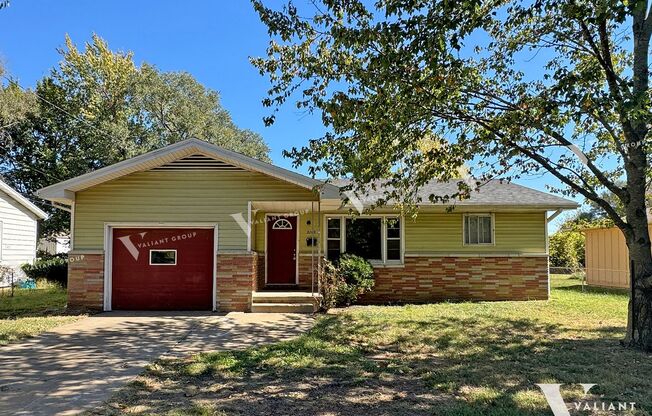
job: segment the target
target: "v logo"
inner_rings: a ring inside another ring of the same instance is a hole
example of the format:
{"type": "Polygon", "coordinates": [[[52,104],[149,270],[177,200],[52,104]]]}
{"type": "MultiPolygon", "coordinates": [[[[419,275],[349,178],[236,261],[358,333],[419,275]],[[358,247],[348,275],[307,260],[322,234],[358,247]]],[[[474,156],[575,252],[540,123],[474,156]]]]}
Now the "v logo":
{"type": "MultiPolygon", "coordinates": [[[[139,256],[139,251],[132,241],[131,240],[131,235],[127,235],[129,236],[118,237],[118,241],[119,239],[124,245],[133,258],[137,261],[139,256]]],[[[139,234],[142,240],[147,233],[148,232],[143,232],[139,234]]]]}
{"type": "MultiPolygon", "coordinates": [[[[568,407],[562,398],[560,390],[561,384],[536,384],[542,391],[550,407],[553,412],[554,416],[571,416],[568,407]]],[[[588,394],[589,390],[597,384],[580,384],[583,388],[585,394],[588,394]]]]}

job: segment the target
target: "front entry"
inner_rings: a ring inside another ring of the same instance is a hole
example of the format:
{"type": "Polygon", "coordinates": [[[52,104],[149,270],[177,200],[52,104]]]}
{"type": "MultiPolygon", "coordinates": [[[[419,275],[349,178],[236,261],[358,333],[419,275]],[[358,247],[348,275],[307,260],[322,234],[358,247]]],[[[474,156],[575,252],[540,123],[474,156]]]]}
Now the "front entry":
{"type": "Polygon", "coordinates": [[[297,216],[291,216],[285,217],[279,216],[267,216],[267,233],[266,268],[266,283],[269,285],[296,284],[297,250],[297,216]]]}

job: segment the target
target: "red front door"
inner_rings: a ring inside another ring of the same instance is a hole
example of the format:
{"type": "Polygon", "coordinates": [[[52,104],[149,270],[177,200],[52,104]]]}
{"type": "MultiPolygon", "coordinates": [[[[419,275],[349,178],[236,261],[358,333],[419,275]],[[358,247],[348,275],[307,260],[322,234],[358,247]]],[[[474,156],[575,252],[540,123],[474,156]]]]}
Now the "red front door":
{"type": "Polygon", "coordinates": [[[113,232],[112,259],[112,308],[116,310],[211,310],[212,306],[214,229],[150,228],[115,228],[113,232]]]}
{"type": "Polygon", "coordinates": [[[267,284],[296,284],[297,236],[297,219],[294,215],[289,217],[271,216],[267,218],[267,251],[266,255],[267,269],[267,284]]]}

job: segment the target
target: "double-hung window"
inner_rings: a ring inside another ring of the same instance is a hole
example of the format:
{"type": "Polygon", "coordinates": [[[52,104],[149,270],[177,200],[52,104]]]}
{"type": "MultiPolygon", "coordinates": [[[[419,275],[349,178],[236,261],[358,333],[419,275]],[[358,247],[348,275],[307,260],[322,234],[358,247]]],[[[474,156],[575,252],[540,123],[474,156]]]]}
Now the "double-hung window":
{"type": "Polygon", "coordinates": [[[332,218],[328,218],[327,223],[327,246],[326,250],[327,258],[332,261],[338,260],[341,253],[342,237],[342,219],[339,217],[332,218]]]}
{"type": "Polygon", "coordinates": [[[402,259],[402,246],[401,219],[397,217],[385,216],[381,217],[358,217],[354,218],[338,217],[327,217],[327,247],[326,254],[328,259],[332,261],[337,260],[342,253],[354,254],[376,263],[399,263],[402,259]]]}
{"type": "Polygon", "coordinates": [[[396,218],[386,218],[386,261],[401,261],[401,222],[399,218],[395,217],[396,218]]]}
{"type": "Polygon", "coordinates": [[[490,214],[468,214],[464,216],[464,245],[494,244],[493,221],[493,216],[490,214]]]}

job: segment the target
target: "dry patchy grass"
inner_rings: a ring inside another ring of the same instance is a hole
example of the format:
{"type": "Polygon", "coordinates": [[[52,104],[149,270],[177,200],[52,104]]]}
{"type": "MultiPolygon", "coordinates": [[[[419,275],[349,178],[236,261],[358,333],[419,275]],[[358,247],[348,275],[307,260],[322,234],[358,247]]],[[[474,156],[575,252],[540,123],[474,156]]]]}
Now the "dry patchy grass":
{"type": "Polygon", "coordinates": [[[36,289],[16,289],[13,297],[10,297],[6,290],[0,297],[0,345],[4,345],[10,342],[33,336],[57,326],[72,322],[87,315],[84,314],[66,312],[66,290],[56,286],[47,286],[36,289]]]}
{"type": "MultiPolygon", "coordinates": [[[[145,373],[115,396],[98,414],[240,415],[278,414],[343,415],[353,414],[456,415],[550,415],[550,410],[535,383],[598,383],[592,392],[602,396],[602,400],[636,402],[639,414],[648,414],[646,409],[652,409],[652,361],[648,355],[622,348],[619,342],[625,331],[627,296],[624,292],[594,289],[582,291],[578,281],[556,276],[551,301],[511,302],[449,303],[395,307],[357,307],[321,317],[311,332],[290,341],[239,351],[205,353],[184,359],[155,362],[145,373]]],[[[568,400],[582,398],[576,384],[563,390],[568,400]]]]}

